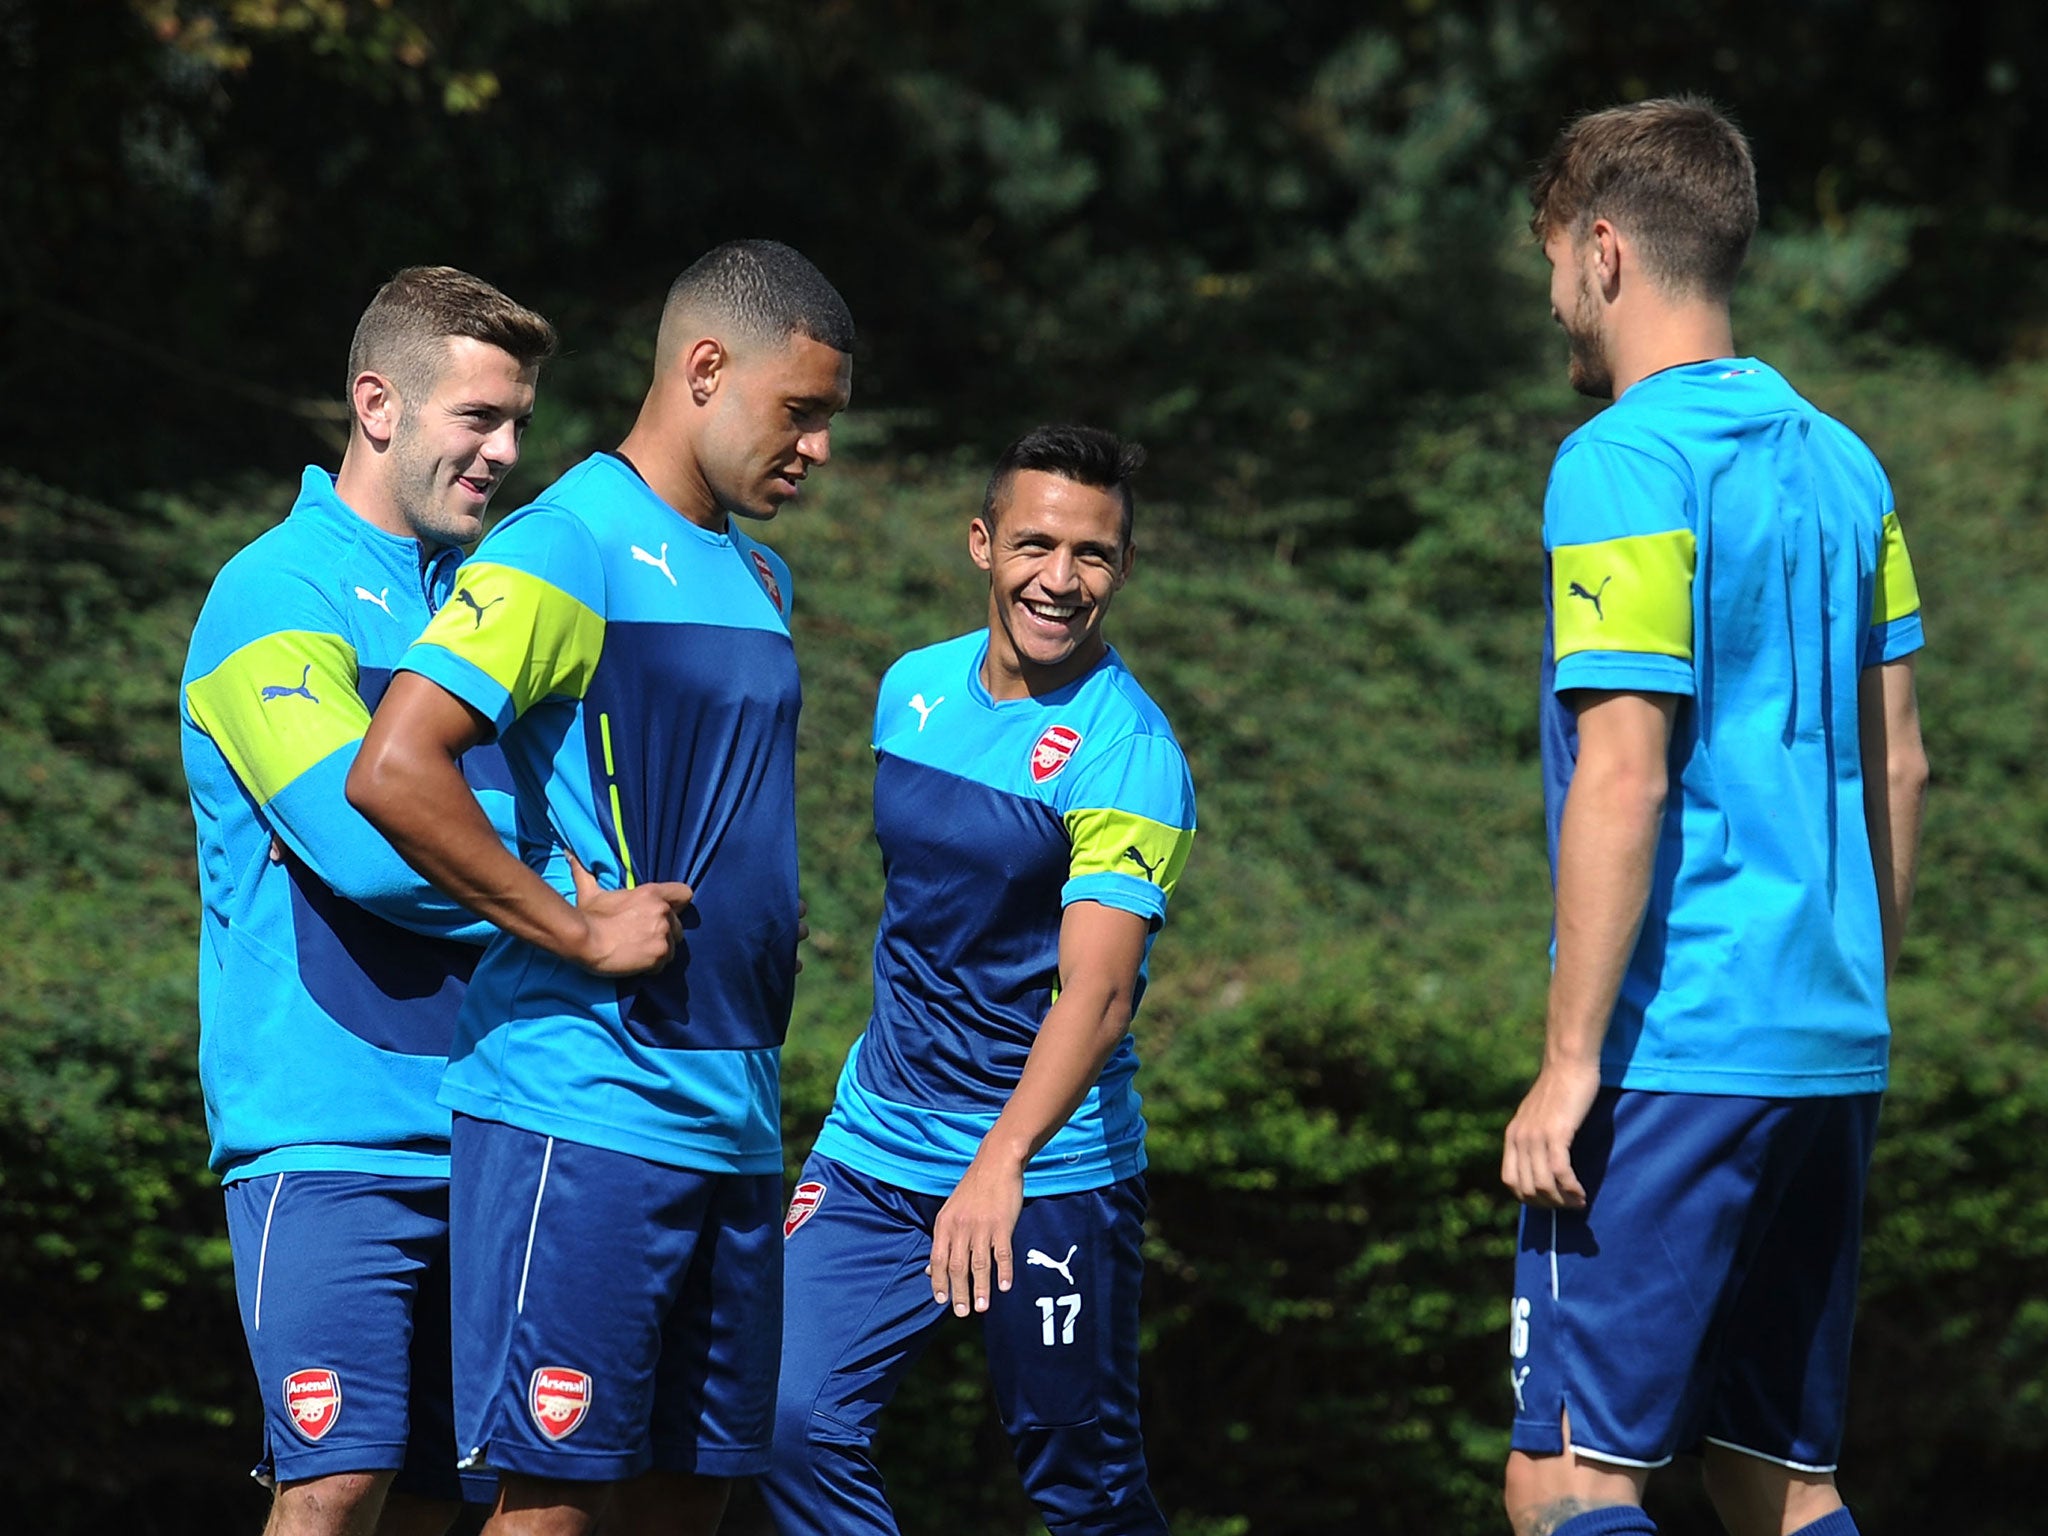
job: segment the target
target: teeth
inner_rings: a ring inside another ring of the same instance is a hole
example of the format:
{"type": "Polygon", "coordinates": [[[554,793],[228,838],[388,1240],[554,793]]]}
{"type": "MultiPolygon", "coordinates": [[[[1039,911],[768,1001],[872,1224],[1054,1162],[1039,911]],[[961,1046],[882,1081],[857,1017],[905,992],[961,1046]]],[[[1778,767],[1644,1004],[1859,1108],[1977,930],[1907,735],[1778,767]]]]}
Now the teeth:
{"type": "Polygon", "coordinates": [[[1049,621],[1062,622],[1071,617],[1080,610],[1077,605],[1057,605],[1032,602],[1027,600],[1025,606],[1036,615],[1049,621]]]}

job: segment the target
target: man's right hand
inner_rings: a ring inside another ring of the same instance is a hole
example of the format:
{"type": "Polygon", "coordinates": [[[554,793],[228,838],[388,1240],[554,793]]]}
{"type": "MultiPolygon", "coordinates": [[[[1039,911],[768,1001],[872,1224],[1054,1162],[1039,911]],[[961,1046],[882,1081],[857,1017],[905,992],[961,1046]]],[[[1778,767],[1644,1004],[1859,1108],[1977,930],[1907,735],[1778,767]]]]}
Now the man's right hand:
{"type": "Polygon", "coordinates": [[[585,969],[602,976],[627,977],[659,971],[671,961],[681,937],[680,911],[694,900],[691,886],[680,882],[655,882],[620,890],[605,890],[573,854],[568,855],[574,887],[576,911],[585,923],[585,939],[574,959],[585,969]]]}

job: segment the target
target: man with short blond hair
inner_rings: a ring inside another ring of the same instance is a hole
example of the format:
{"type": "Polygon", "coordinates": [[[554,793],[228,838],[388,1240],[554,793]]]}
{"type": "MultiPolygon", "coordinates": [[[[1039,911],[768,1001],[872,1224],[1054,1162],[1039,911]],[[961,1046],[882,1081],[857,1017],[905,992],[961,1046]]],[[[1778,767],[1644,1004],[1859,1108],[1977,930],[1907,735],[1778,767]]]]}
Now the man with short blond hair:
{"type": "MultiPolygon", "coordinates": [[[[490,928],[433,890],[346,803],[342,785],[397,659],[453,590],[463,545],[479,537],[484,509],[516,461],[553,328],[485,282],[448,267],[402,270],[365,309],[350,353],[350,436],[338,476],[309,466],[290,516],[228,561],[195,624],[180,694],[182,748],[198,835],[201,891],[200,1062],[215,1168],[224,1179],[238,1295],[265,1413],[265,1452],[256,1474],[276,1486],[271,1536],[436,1532],[449,1525],[460,1490],[450,1405],[447,1244],[448,1112],[435,1102],[456,1011],[490,928]]],[[[502,760],[480,751],[464,763],[506,835],[510,826],[502,760]]]]}
{"type": "Polygon", "coordinates": [[[1573,387],[1612,404],[1560,447],[1546,495],[1547,613],[1541,740],[1556,895],[1555,950],[1542,1069],[1505,1133],[1502,1179],[1524,1203],[1509,1340],[1515,1415],[1505,1501],[1517,1536],[1619,1536],[1656,1530],[1639,1505],[1649,1471],[1680,1451],[1702,1449],[1709,1493],[1734,1536],[1851,1536],[1856,1528],[1836,1489],[1865,1181],[1888,1057],[1887,985],[1912,896],[1925,780],[1912,660],[1923,643],[1918,595],[1888,480],[1868,449],[1761,362],[1735,355],[1728,299],[1757,220],[1754,172],[1742,134],[1706,102],[1671,98],[1593,113],[1567,127],[1535,180],[1533,228],[1552,267],[1551,308],[1568,338],[1573,387]]]}

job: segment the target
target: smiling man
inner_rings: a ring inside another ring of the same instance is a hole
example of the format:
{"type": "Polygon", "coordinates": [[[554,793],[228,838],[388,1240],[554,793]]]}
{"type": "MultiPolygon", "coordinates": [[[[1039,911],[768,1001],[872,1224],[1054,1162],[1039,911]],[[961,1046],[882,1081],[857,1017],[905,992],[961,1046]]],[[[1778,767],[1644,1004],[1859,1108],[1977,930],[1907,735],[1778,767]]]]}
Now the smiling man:
{"type": "MultiPolygon", "coordinates": [[[[271,1536],[440,1531],[459,1492],[450,1404],[447,1242],[449,1113],[435,1101],[457,1010],[490,928],[423,882],[344,800],[343,783],[394,665],[456,584],[462,545],[478,538],[486,505],[514,463],[554,335],[547,322],[472,276],[447,268],[410,268],[391,279],[361,317],[349,358],[350,436],[338,476],[311,466],[289,518],[232,558],[218,576],[194,628],[180,699],[182,748],[198,835],[201,888],[200,1065],[216,1169],[224,1178],[238,1295],[265,1411],[266,1450],[256,1473],[277,1486],[271,1536]]],[[[481,750],[462,764],[506,834],[511,821],[501,758],[481,750]]]]}
{"type": "Polygon", "coordinates": [[[469,1461],[504,1474],[491,1533],[614,1533],[709,1532],[720,1520],[728,1479],[764,1466],[772,1424],[781,1299],[779,1053],[789,1017],[799,937],[793,768],[799,697],[786,566],[733,522],[773,517],[829,457],[831,419],[848,404],[855,331],[843,300],[813,265],[785,245],[751,240],[720,246],[682,273],[665,302],[650,393],[618,451],[594,455],[491,533],[390,687],[349,781],[349,795],[419,870],[504,931],[477,969],[442,1093],[454,1120],[452,1206],[457,1417],[469,1461]],[[487,739],[501,743],[517,787],[520,857],[502,847],[457,767],[462,754],[487,739]]]}
{"type": "Polygon", "coordinates": [[[1002,454],[969,532],[969,555],[989,577],[987,628],[901,658],[882,681],[875,718],[875,817],[887,889],[874,960],[874,1014],[841,1073],[836,1100],[785,1218],[787,1309],[774,1469],[760,1484],[783,1535],[896,1531],[869,1448],[882,1410],[944,1317],[983,1315],[991,1375],[1025,1486],[1053,1535],[1164,1532],[1147,1477],[1138,1417],[1137,1368],[1145,1157],[1130,1022],[1146,985],[1146,959],[1195,835],[1193,788],[1171,729],[1102,635],[1104,619],[1133,567],[1131,479],[1143,452],[1088,427],[1046,427],[1026,435],[1002,454]]]}

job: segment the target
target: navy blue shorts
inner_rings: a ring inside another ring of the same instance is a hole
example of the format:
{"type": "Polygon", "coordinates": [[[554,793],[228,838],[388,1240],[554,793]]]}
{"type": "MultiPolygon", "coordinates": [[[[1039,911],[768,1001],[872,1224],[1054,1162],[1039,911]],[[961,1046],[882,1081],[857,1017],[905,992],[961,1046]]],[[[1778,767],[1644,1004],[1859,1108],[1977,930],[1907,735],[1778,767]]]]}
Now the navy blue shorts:
{"type": "MultiPolygon", "coordinates": [[[[942,1197],[908,1192],[814,1153],[806,1164],[786,1221],[786,1308],[774,1469],[758,1483],[782,1536],[896,1532],[870,1448],[881,1413],[937,1328],[960,1320],[935,1303],[926,1268],[942,1197]]],[[[1026,1199],[1013,1238],[1016,1267],[1011,1291],[996,1294],[981,1321],[997,1405],[1025,1486],[1052,1536],[1163,1536],[1167,1528],[1150,1490],[1138,1417],[1139,1296],[1146,1194],[1136,1176],[1101,1189],[1026,1199]]]]}
{"type": "Polygon", "coordinates": [[[343,1472],[396,1471],[393,1487],[427,1498],[489,1500],[493,1495],[489,1477],[458,1478],[450,1383],[448,1189],[446,1180],[325,1171],[292,1171],[236,1181],[224,1190],[239,1305],[264,1407],[265,1449],[254,1475],[267,1482],[292,1482],[343,1472]]]}
{"type": "Polygon", "coordinates": [[[716,1477],[749,1475],[766,1465],[773,1422],[782,1290],[779,1176],[693,1172],[458,1114],[454,1117],[451,1223],[457,1419],[468,1464],[543,1478],[604,1482],[627,1479],[651,1468],[716,1477]]]}
{"type": "Polygon", "coordinates": [[[1536,1455],[1560,1454],[1566,1412],[1574,1452],[1618,1465],[1654,1467],[1707,1441],[1803,1471],[1833,1471],[1842,1435],[1860,1248],[1861,1213],[1880,1095],[1774,1099],[1641,1092],[1603,1089],[1572,1147],[1572,1163],[1590,1198],[1584,1212],[1523,1208],[1511,1319],[1510,1380],[1516,1397],[1513,1448],[1536,1455]]]}

